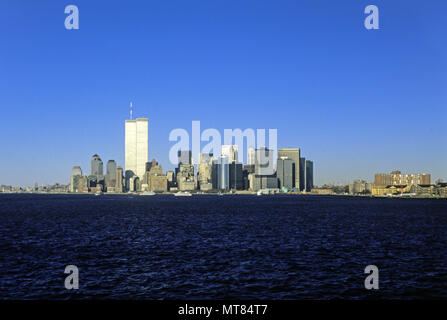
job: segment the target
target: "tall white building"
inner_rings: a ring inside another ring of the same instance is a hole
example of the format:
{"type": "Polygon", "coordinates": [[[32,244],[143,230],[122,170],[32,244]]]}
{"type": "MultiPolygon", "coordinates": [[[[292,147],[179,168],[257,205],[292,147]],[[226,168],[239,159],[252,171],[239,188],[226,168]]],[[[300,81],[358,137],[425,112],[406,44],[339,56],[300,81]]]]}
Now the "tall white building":
{"type": "Polygon", "coordinates": [[[248,165],[255,165],[255,149],[253,147],[249,147],[248,150],[247,157],[247,161],[248,165]]]}
{"type": "Polygon", "coordinates": [[[135,120],[125,120],[125,171],[131,171],[137,176],[141,179],[143,179],[145,173],[146,167],[146,162],[148,162],[148,118],[138,118],[135,120]]]}
{"type": "Polygon", "coordinates": [[[229,163],[236,162],[238,162],[238,146],[236,145],[222,145],[222,147],[221,156],[229,158],[228,159],[229,163]]]}

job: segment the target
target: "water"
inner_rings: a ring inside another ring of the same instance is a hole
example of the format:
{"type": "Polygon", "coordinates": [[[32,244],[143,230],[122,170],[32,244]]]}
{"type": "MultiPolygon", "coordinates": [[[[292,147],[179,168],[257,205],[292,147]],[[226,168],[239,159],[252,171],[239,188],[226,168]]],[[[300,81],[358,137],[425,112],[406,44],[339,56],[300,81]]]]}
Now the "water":
{"type": "Polygon", "coordinates": [[[0,198],[0,298],[54,299],[87,298],[146,299],[205,299],[210,298],[263,299],[400,298],[447,298],[447,200],[383,199],[313,196],[224,196],[200,195],[189,197],[162,195],[147,197],[123,195],[50,195],[2,194],[0,198]],[[364,268],[371,264],[379,266],[379,291],[364,289],[364,268]],[[65,267],[71,263],[79,268],[79,291],[64,289],[65,267]]]}

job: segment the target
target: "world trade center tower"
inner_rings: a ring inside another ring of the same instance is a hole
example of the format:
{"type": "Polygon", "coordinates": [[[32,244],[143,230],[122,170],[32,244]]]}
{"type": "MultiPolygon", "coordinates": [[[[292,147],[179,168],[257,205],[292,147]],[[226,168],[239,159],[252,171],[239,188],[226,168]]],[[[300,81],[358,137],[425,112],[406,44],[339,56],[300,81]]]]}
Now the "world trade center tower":
{"type": "Polygon", "coordinates": [[[146,168],[146,162],[148,162],[148,118],[138,118],[134,120],[130,119],[125,121],[125,171],[130,171],[141,179],[143,179],[146,168]]]}

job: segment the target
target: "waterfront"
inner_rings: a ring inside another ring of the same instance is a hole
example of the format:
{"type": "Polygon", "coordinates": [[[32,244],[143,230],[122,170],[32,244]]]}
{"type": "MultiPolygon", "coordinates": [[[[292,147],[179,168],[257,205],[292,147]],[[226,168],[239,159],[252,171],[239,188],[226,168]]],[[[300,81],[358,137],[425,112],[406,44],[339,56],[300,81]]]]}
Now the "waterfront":
{"type": "Polygon", "coordinates": [[[267,299],[396,298],[447,298],[447,201],[423,199],[375,199],[358,197],[304,196],[279,195],[258,197],[249,195],[174,197],[168,194],[145,197],[134,195],[104,195],[97,197],[89,195],[0,194],[0,298],[51,298],[184,299],[204,298],[267,299]],[[370,292],[364,288],[364,267],[371,264],[377,265],[380,271],[380,290],[370,292]],[[70,264],[79,266],[79,291],[69,291],[64,288],[64,267],[70,264]]]}

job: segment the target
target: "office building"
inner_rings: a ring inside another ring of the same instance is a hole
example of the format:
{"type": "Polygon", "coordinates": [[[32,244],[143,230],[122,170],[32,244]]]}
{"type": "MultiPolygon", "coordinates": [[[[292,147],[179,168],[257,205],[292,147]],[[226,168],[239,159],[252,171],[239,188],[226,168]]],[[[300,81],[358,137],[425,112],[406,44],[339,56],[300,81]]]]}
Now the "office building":
{"type": "Polygon", "coordinates": [[[264,189],[277,189],[278,187],[278,180],[275,173],[274,175],[253,175],[253,186],[252,190],[254,191],[258,191],[264,189]]]}
{"type": "Polygon", "coordinates": [[[298,148],[280,148],[282,149],[278,149],[278,158],[285,157],[286,157],[292,160],[293,166],[293,174],[292,178],[293,182],[293,188],[295,188],[302,191],[301,186],[302,186],[300,182],[300,149],[298,148]]]}
{"type": "Polygon", "coordinates": [[[218,161],[219,160],[215,159],[213,161],[212,159],[211,173],[211,177],[212,189],[218,189],[218,171],[219,167],[218,165],[218,161]]]}
{"type": "Polygon", "coordinates": [[[300,158],[299,175],[299,179],[300,185],[298,189],[302,191],[306,189],[306,174],[305,176],[306,168],[306,159],[302,157],[300,158]]]}
{"type": "Polygon", "coordinates": [[[236,190],[240,190],[244,189],[244,184],[243,167],[243,163],[233,162],[229,164],[229,188],[232,189],[236,190]]]}
{"type": "Polygon", "coordinates": [[[125,120],[125,159],[126,181],[135,175],[143,179],[146,169],[146,162],[148,162],[148,118],[138,118],[135,120],[125,120]]]}
{"type": "Polygon", "coordinates": [[[91,158],[91,175],[93,175],[98,177],[103,175],[103,163],[100,157],[96,154],[91,158]]]}
{"type": "Polygon", "coordinates": [[[116,181],[115,192],[121,193],[122,191],[123,193],[123,169],[121,166],[117,166],[116,171],[116,181]]]}
{"type": "Polygon", "coordinates": [[[291,159],[284,157],[282,157],[277,160],[277,169],[278,187],[281,188],[289,190],[293,188],[293,163],[291,159]]]}
{"type": "Polygon", "coordinates": [[[72,169],[70,177],[70,182],[69,191],[72,192],[77,192],[78,186],[79,181],[82,176],[82,171],[80,166],[74,166],[72,169]]]}
{"type": "Polygon", "coordinates": [[[77,192],[84,193],[88,193],[89,191],[89,187],[88,182],[89,184],[88,177],[86,176],[81,176],[78,181],[77,190],[77,192]]]}
{"type": "Polygon", "coordinates": [[[305,165],[306,170],[305,171],[305,178],[306,182],[305,183],[306,187],[305,188],[306,192],[311,192],[311,191],[313,187],[313,162],[309,160],[306,160],[305,165]]]}
{"type": "Polygon", "coordinates": [[[107,163],[106,169],[105,184],[106,190],[109,191],[109,188],[115,188],[116,184],[116,170],[117,168],[115,160],[109,160],[107,163]]]}
{"type": "Polygon", "coordinates": [[[224,156],[220,156],[217,161],[217,188],[221,190],[228,190],[229,188],[229,161],[228,157],[224,156]]]}

